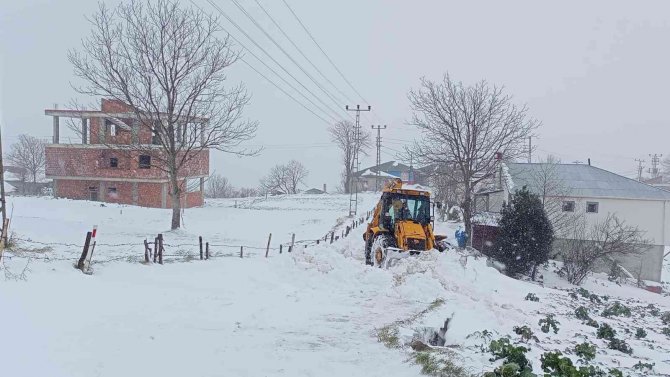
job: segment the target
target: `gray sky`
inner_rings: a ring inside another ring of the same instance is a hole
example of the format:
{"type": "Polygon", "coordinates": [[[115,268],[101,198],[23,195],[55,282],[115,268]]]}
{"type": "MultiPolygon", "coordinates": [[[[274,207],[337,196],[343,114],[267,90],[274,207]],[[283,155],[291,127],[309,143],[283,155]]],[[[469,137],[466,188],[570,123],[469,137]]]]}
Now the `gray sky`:
{"type": "MultiPolygon", "coordinates": [[[[567,161],[592,159],[594,165],[633,177],[637,158],[649,160],[648,153],[670,154],[670,113],[666,111],[670,84],[670,3],[663,1],[568,1],[556,2],[518,1],[325,1],[287,0],[327,53],[375,110],[361,119],[366,130],[373,124],[388,124],[382,159],[392,159],[404,141],[414,139],[413,128],[403,124],[411,117],[406,92],[417,85],[421,76],[438,80],[445,71],[468,84],[483,79],[505,86],[518,103],[527,103],[533,116],[544,122],[538,132],[536,157],[552,153],[567,161]]],[[[0,70],[1,74],[0,109],[5,149],[21,132],[51,138],[51,119],[42,114],[55,103],[65,106],[75,95],[69,84],[74,79],[66,50],[79,47],[81,38],[90,32],[84,16],[92,14],[98,5],[92,1],[0,0],[0,70]]],[[[254,98],[245,115],[260,122],[259,133],[251,144],[267,146],[259,157],[241,158],[216,152],[211,154],[211,168],[228,177],[237,185],[256,185],[260,177],[274,164],[297,158],[311,171],[306,186],[337,185],[340,170],[338,150],[329,144],[328,125],[296,104],[240,61],[228,72],[231,83],[244,82],[254,98]]],[[[364,104],[323,57],[280,0],[259,0],[311,60],[349,98],[364,104]]],[[[228,0],[216,2],[265,49],[332,108],[333,104],[228,0]]],[[[337,95],[279,33],[270,20],[252,0],[239,0],[247,9],[301,65],[337,95]]],[[[222,25],[259,56],[264,55],[222,17],[222,25]]],[[[279,83],[251,55],[247,54],[249,62],[279,83]]],[[[197,1],[204,9],[216,12],[205,0],[197,1]]],[[[367,166],[375,157],[373,152],[362,164],[367,166]]],[[[348,116],[341,103],[340,116],[348,116]]]]}

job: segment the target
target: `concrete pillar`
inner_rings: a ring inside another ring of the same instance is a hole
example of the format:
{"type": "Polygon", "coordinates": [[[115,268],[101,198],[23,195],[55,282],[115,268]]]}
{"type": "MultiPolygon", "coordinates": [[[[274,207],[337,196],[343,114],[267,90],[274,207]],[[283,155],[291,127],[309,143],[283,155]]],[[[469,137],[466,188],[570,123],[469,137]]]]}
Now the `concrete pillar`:
{"type": "Polygon", "coordinates": [[[82,144],[87,144],[88,142],[88,120],[87,118],[83,118],[81,119],[82,123],[82,144]]]}
{"type": "Polygon", "coordinates": [[[201,177],[200,180],[200,188],[201,200],[204,205],[205,184],[205,180],[204,177],[201,177]]]}
{"type": "Polygon", "coordinates": [[[131,130],[132,140],[132,144],[139,144],[139,128],[138,119],[137,121],[136,119],[132,121],[131,130]]]}
{"type": "Polygon", "coordinates": [[[98,129],[98,135],[99,143],[103,144],[105,143],[106,131],[106,118],[97,118],[99,119],[98,124],[99,128],[98,129]]]}
{"type": "Polygon", "coordinates": [[[138,182],[133,182],[132,185],[132,204],[134,205],[138,205],[139,199],[139,195],[138,182]]]}
{"type": "Polygon", "coordinates": [[[163,183],[161,186],[161,208],[167,208],[167,204],[168,188],[168,183],[163,183]]]}
{"type": "Polygon", "coordinates": [[[99,200],[102,202],[106,202],[106,182],[104,181],[100,181],[99,186],[99,200]]]}
{"type": "Polygon", "coordinates": [[[53,144],[59,144],[59,117],[57,116],[53,116],[53,144]]]}

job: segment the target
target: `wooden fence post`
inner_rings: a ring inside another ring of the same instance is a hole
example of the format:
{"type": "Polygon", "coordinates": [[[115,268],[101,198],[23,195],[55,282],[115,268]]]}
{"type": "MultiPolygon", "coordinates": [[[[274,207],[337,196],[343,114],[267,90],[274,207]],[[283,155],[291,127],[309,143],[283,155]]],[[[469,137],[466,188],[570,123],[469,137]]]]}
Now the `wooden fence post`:
{"type": "Polygon", "coordinates": [[[270,243],[271,243],[272,233],[269,234],[269,235],[267,244],[266,249],[265,257],[267,258],[269,253],[270,243]]]}
{"type": "Polygon", "coordinates": [[[243,258],[243,246],[240,246],[240,258],[243,258]]]}
{"type": "Polygon", "coordinates": [[[317,245],[319,245],[320,241],[320,239],[317,239],[316,242],[317,245]]]}
{"type": "Polygon", "coordinates": [[[330,243],[331,245],[334,241],[334,232],[335,231],[331,232],[330,243]]]}
{"type": "Polygon", "coordinates": [[[155,237],[154,241],[153,258],[153,263],[156,263],[159,251],[159,248],[158,237],[155,237]]]}
{"type": "Polygon", "coordinates": [[[83,271],[84,269],[84,264],[88,253],[92,232],[88,231],[86,236],[85,243],[82,252],[81,256],[77,264],[77,268],[83,271]]]}
{"type": "Polygon", "coordinates": [[[199,254],[200,260],[203,260],[203,245],[202,236],[199,236],[199,254]]]}
{"type": "Polygon", "coordinates": [[[144,242],[145,250],[144,257],[145,255],[145,263],[149,263],[150,261],[150,248],[149,248],[147,240],[145,238],[144,242]]]}
{"type": "Polygon", "coordinates": [[[164,249],[163,244],[163,236],[162,234],[158,234],[159,250],[159,264],[163,265],[163,253],[164,249]]]}
{"type": "Polygon", "coordinates": [[[210,255],[209,250],[209,242],[206,242],[205,255],[205,259],[208,260],[210,255]]]}
{"type": "Polygon", "coordinates": [[[293,233],[292,236],[291,244],[288,249],[288,252],[292,252],[293,250],[295,238],[295,233],[293,233]]]}

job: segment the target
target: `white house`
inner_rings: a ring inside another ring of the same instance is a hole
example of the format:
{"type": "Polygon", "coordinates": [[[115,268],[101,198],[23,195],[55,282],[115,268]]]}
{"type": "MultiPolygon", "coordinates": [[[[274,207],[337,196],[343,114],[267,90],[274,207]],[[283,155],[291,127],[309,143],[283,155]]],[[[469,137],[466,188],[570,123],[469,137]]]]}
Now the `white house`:
{"type": "MultiPolygon", "coordinates": [[[[647,280],[660,281],[665,247],[670,245],[670,192],[590,165],[580,164],[509,163],[501,165],[501,173],[487,189],[475,195],[475,212],[500,212],[503,202],[507,201],[516,190],[526,186],[528,190],[539,195],[544,191],[546,195],[562,202],[559,210],[582,215],[587,227],[602,221],[610,214],[614,214],[628,225],[637,226],[644,234],[644,238],[650,240],[650,245],[642,256],[629,257],[619,261],[623,267],[632,271],[641,271],[641,278],[647,280]],[[555,189],[546,190],[548,186],[555,189]]],[[[559,244],[561,239],[569,238],[570,234],[555,234],[559,244]]]]}

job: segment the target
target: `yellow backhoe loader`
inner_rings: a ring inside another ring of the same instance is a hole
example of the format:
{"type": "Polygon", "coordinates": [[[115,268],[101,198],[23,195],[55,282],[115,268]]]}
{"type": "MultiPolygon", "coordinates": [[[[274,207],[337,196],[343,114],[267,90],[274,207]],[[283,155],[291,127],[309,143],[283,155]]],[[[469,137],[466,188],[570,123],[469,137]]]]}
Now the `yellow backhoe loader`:
{"type": "Polygon", "coordinates": [[[430,192],[411,189],[403,189],[401,179],[394,179],[384,187],[380,200],[375,208],[373,217],[364,234],[366,264],[384,268],[391,267],[398,259],[434,249],[444,251],[448,246],[445,236],[436,236],[433,232],[430,196],[430,192]]]}

